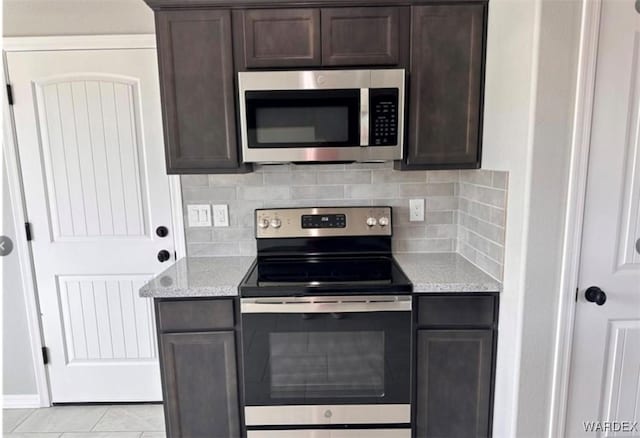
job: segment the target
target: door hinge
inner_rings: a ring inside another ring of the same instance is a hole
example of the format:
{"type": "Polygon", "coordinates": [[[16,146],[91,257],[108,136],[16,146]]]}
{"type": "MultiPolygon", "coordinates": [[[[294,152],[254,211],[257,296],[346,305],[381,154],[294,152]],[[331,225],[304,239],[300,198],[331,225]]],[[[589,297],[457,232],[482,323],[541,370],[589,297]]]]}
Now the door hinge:
{"type": "Polygon", "coordinates": [[[578,300],[578,295],[579,289],[580,288],[576,287],[575,296],[575,302],[579,301],[578,300]]]}
{"type": "Polygon", "coordinates": [[[42,353],[43,361],[45,365],[49,364],[49,355],[48,348],[43,346],[42,349],[42,353]]]}
{"type": "Polygon", "coordinates": [[[177,260],[177,251],[174,251],[174,260],[177,260]]]}
{"type": "Polygon", "coordinates": [[[10,84],[6,84],[7,93],[8,101],[9,105],[14,105],[13,94],[12,90],[12,86],[10,84]]]}
{"type": "Polygon", "coordinates": [[[25,229],[26,237],[27,241],[31,241],[33,240],[31,228],[31,224],[29,222],[25,222],[25,229]]]}

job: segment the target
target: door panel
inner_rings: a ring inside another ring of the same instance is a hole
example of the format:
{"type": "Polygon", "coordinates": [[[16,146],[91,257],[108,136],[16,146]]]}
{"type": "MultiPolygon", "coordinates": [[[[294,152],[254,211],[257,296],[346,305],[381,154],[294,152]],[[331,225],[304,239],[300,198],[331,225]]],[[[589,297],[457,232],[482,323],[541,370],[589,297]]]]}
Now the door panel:
{"type": "Polygon", "coordinates": [[[481,133],[480,124],[481,118],[484,22],[485,6],[472,4],[454,4],[450,5],[412,6],[412,53],[411,58],[409,127],[406,165],[419,168],[438,167],[470,168],[479,167],[481,133]]]}
{"type": "Polygon", "coordinates": [[[152,314],[153,310],[151,301],[138,298],[138,290],[149,278],[145,276],[124,276],[58,276],[58,289],[65,340],[64,345],[68,364],[73,365],[79,362],[88,361],[94,363],[104,360],[117,360],[121,363],[131,360],[144,359],[153,359],[157,357],[154,320],[152,314]]]}
{"type": "Polygon", "coordinates": [[[416,419],[416,438],[488,437],[490,433],[490,417],[493,333],[491,329],[478,329],[474,330],[417,330],[417,382],[416,419]]]}
{"type": "Polygon", "coordinates": [[[234,39],[241,44],[240,54],[245,64],[240,66],[240,70],[247,68],[296,67],[315,67],[321,65],[320,16],[320,9],[254,9],[234,12],[234,20],[237,30],[234,39]]]}
{"type": "MultiPolygon", "coordinates": [[[[640,248],[635,247],[640,235],[640,211],[638,205],[640,198],[640,141],[638,137],[640,118],[640,15],[635,11],[633,2],[603,0],[600,21],[587,185],[578,286],[566,424],[566,437],[593,436],[593,432],[585,430],[585,422],[599,422],[600,427],[620,427],[623,422],[640,422],[640,248]],[[600,306],[586,300],[585,289],[595,285],[606,293],[606,301],[600,306]]],[[[601,436],[638,436],[638,432],[620,433],[609,431],[601,436]]]]}
{"type": "Polygon", "coordinates": [[[322,63],[327,66],[334,65],[381,65],[394,66],[400,64],[401,44],[403,48],[408,46],[408,42],[403,37],[408,34],[409,29],[405,22],[401,32],[400,22],[409,8],[385,7],[367,7],[363,8],[325,8],[321,10],[322,34],[322,63]]]}
{"type": "Polygon", "coordinates": [[[177,333],[161,335],[162,348],[167,420],[167,435],[172,437],[197,438],[206,437],[225,438],[235,438],[240,436],[240,423],[236,369],[236,359],[234,331],[202,333],[177,333]]]}
{"type": "Polygon", "coordinates": [[[140,165],[141,155],[139,140],[142,136],[139,123],[140,115],[139,87],[135,78],[122,78],[104,75],[85,75],[73,76],[66,75],[34,83],[41,137],[49,204],[49,213],[53,231],[53,240],[73,238],[91,238],[118,236],[148,236],[145,213],[148,209],[148,202],[144,197],[146,177],[140,165]]]}
{"type": "Polygon", "coordinates": [[[32,225],[32,249],[45,345],[49,348],[50,363],[48,369],[53,402],[161,401],[160,379],[150,300],[138,297],[138,289],[145,281],[165,268],[155,257],[160,249],[174,253],[172,238],[158,238],[152,230],[161,224],[173,231],[168,178],[165,174],[156,54],[152,49],[13,52],[7,54],[9,77],[13,87],[15,103],[13,107],[28,218],[32,225]]]}
{"type": "Polygon", "coordinates": [[[205,173],[215,170],[221,172],[238,172],[240,167],[236,131],[233,63],[231,41],[231,21],[230,12],[225,10],[169,10],[156,12],[157,34],[165,135],[167,146],[167,172],[172,173],[205,173]]]}

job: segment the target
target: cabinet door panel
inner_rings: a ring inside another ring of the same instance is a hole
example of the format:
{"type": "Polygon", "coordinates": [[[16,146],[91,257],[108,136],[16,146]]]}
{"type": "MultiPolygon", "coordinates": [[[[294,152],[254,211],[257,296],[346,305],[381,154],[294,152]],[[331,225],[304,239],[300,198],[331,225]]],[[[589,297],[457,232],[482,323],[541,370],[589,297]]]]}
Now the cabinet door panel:
{"type": "Polygon", "coordinates": [[[479,167],[480,157],[482,88],[483,84],[484,28],[485,5],[462,4],[458,5],[418,6],[412,8],[412,44],[410,86],[410,110],[407,157],[406,163],[411,167],[457,167],[464,168],[479,167]]]}
{"type": "MultiPolygon", "coordinates": [[[[401,11],[408,12],[408,8],[388,7],[365,7],[363,8],[328,8],[322,9],[322,59],[323,65],[387,65],[391,66],[400,64],[400,25],[401,11]]],[[[408,26],[403,26],[403,30],[408,32],[408,26]]],[[[404,47],[408,46],[408,41],[403,41],[404,47]]]]}
{"type": "Polygon", "coordinates": [[[214,10],[160,11],[156,13],[158,49],[160,64],[161,87],[168,173],[202,172],[217,169],[237,169],[239,165],[236,136],[232,51],[231,46],[231,23],[229,11],[214,10]]]}
{"type": "Polygon", "coordinates": [[[487,437],[490,433],[490,417],[493,331],[488,330],[418,330],[417,341],[417,381],[416,434],[417,438],[439,437],[437,438],[474,437],[487,437]]]}
{"type": "Polygon", "coordinates": [[[167,437],[194,438],[208,437],[225,438],[235,438],[240,436],[240,423],[237,387],[235,342],[233,330],[220,332],[163,334],[161,338],[164,389],[165,395],[165,414],[167,418],[167,437]]]}
{"type": "Polygon", "coordinates": [[[246,68],[295,67],[308,67],[319,66],[321,62],[320,49],[320,11],[316,9],[272,9],[264,10],[257,9],[237,12],[243,16],[241,34],[236,34],[236,38],[240,38],[244,43],[243,51],[246,68]]]}

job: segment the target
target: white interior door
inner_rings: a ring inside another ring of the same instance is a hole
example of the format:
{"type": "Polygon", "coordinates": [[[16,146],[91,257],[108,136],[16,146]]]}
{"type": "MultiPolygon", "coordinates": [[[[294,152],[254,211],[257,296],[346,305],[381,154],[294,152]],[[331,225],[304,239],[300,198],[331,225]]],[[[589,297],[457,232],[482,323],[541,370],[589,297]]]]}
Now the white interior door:
{"type": "Polygon", "coordinates": [[[32,247],[45,342],[50,354],[48,369],[53,402],[144,401],[161,400],[161,392],[152,302],[138,297],[138,289],[146,280],[167,266],[158,261],[157,253],[164,248],[174,255],[169,184],[165,170],[156,53],[151,49],[95,50],[19,52],[7,54],[9,77],[14,93],[14,112],[28,218],[32,225],[32,247]],[[162,238],[156,235],[156,227],[163,225],[170,230],[169,236],[162,238]]]}
{"type": "Polygon", "coordinates": [[[603,0],[597,62],[595,95],[579,282],[579,293],[576,311],[567,424],[567,436],[640,436],[640,357],[640,237],[640,14],[634,8],[634,0],[603,0]],[[586,300],[584,291],[591,286],[599,287],[606,295],[606,302],[601,306],[586,300]]]}

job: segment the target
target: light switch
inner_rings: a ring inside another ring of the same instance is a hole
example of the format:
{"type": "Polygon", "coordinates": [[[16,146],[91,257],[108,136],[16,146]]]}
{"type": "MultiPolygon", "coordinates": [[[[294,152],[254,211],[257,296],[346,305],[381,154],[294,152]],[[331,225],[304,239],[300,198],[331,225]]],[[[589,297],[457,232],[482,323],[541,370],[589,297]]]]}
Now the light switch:
{"type": "Polygon", "coordinates": [[[213,205],[213,219],[214,227],[229,227],[228,205],[224,204],[219,205],[213,205]]]}
{"type": "Polygon", "coordinates": [[[421,222],[425,220],[425,214],[424,199],[412,199],[409,201],[410,215],[409,221],[413,222],[417,221],[421,222]]]}
{"type": "Polygon", "coordinates": [[[191,204],[187,206],[188,223],[189,227],[210,227],[212,224],[210,204],[191,204]]]}

